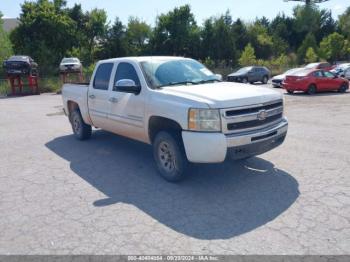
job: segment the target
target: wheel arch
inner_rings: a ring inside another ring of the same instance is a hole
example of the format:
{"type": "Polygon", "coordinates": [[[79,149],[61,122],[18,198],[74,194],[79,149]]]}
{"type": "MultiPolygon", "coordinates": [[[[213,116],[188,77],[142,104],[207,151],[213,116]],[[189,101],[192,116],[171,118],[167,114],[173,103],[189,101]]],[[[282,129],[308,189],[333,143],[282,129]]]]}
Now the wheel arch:
{"type": "Polygon", "coordinates": [[[152,116],[149,118],[148,125],[148,135],[150,143],[153,143],[154,140],[156,135],[161,131],[175,132],[176,134],[180,134],[181,136],[181,131],[183,130],[180,124],[176,121],[165,117],[159,116],[152,116]]]}

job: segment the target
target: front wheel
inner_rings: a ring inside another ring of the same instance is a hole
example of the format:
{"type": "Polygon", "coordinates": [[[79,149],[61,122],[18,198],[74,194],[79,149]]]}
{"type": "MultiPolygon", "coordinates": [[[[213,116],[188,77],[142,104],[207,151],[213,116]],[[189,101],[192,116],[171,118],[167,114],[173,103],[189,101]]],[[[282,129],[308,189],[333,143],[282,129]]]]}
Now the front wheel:
{"type": "Polygon", "coordinates": [[[292,90],[287,90],[288,94],[293,94],[295,92],[292,90]]]}
{"type": "Polygon", "coordinates": [[[73,132],[77,139],[82,140],[90,139],[92,131],[92,127],[91,126],[86,124],[82,118],[81,114],[79,110],[74,110],[71,114],[70,119],[72,127],[73,132]]]}
{"type": "Polygon", "coordinates": [[[162,177],[166,180],[170,182],[177,182],[185,178],[188,162],[182,145],[182,141],[180,135],[171,134],[167,132],[161,131],[156,136],[153,145],[153,155],[159,171],[162,177]]]}

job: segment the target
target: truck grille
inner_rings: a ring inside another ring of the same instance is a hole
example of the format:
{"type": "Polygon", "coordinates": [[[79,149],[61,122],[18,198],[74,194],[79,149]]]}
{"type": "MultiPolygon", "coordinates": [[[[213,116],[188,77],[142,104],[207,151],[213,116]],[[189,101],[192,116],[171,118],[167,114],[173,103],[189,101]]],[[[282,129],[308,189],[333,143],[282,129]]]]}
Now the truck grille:
{"type": "Polygon", "coordinates": [[[237,132],[248,131],[265,128],[265,127],[279,123],[283,117],[283,101],[281,100],[270,102],[270,103],[251,106],[250,107],[238,108],[222,109],[223,123],[223,133],[233,133],[237,132]]]}

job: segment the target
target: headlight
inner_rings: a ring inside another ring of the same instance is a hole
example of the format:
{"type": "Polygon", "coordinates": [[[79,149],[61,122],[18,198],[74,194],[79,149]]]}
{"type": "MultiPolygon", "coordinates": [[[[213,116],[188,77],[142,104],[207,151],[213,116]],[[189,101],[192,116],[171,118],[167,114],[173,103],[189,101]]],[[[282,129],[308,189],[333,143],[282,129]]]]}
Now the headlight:
{"type": "Polygon", "coordinates": [[[215,109],[190,109],[189,111],[188,122],[188,126],[189,130],[195,131],[214,132],[220,132],[221,130],[221,123],[220,114],[219,110],[215,109]]]}

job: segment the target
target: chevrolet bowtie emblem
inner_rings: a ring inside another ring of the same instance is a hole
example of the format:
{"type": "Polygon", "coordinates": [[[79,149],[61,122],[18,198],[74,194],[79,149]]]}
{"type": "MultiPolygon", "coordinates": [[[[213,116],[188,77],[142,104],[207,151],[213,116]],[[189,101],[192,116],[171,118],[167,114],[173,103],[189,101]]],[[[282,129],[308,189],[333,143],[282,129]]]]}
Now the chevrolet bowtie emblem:
{"type": "Polygon", "coordinates": [[[262,110],[258,112],[257,119],[261,121],[265,120],[268,116],[268,112],[267,114],[266,110],[262,110]]]}

